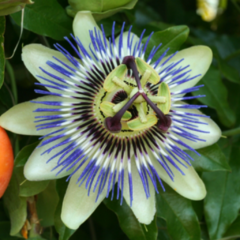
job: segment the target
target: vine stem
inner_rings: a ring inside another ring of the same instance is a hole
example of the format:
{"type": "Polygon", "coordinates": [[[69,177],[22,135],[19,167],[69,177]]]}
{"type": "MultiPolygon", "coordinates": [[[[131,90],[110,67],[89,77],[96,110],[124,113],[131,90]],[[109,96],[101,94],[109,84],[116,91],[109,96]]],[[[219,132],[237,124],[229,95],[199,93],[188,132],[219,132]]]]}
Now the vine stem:
{"type": "MultiPolygon", "coordinates": [[[[7,72],[8,72],[10,80],[11,88],[10,95],[13,101],[12,100],[14,106],[15,105],[18,103],[18,96],[16,82],[14,71],[11,65],[7,59],[5,63],[5,64],[7,72]]],[[[19,151],[19,143],[18,136],[19,135],[15,134],[14,141],[14,152],[16,155],[19,151]]],[[[8,88],[7,83],[5,86],[8,88]]]]}
{"type": "Polygon", "coordinates": [[[238,127],[236,128],[222,132],[222,135],[227,136],[231,136],[235,135],[240,134],[240,127],[238,127]]]}
{"type": "Polygon", "coordinates": [[[6,61],[6,68],[10,78],[11,87],[13,96],[14,96],[14,103],[17,104],[18,100],[17,88],[15,78],[14,72],[12,67],[10,63],[8,62],[10,61],[6,61]]]}

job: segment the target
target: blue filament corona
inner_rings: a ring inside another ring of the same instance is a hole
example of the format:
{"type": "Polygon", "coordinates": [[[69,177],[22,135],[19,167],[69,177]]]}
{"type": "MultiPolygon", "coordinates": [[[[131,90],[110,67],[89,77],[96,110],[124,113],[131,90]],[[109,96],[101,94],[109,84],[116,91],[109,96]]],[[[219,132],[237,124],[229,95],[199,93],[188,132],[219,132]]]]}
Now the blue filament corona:
{"type": "Polygon", "coordinates": [[[154,85],[148,84],[149,91],[155,96],[160,83],[165,81],[171,90],[172,99],[178,101],[189,100],[205,96],[182,96],[186,94],[197,91],[202,85],[174,91],[174,88],[195,79],[201,75],[191,76],[191,70],[189,65],[184,64],[184,59],[173,61],[177,53],[168,55],[169,48],[159,57],[157,53],[162,44],[152,48],[148,56],[146,54],[152,34],[151,32],[144,45],[143,40],[145,29],[138,40],[131,31],[132,25],[128,30],[126,40],[124,33],[125,23],[123,23],[119,37],[115,39],[115,21],[112,27],[112,36],[107,40],[102,24],[101,31],[96,29],[89,31],[91,42],[89,46],[84,46],[80,39],[71,35],[72,39],[65,38],[72,49],[72,54],[58,43],[53,46],[61,53],[63,58],[55,56],[47,61],[45,66],[39,66],[42,72],[42,76],[37,76],[41,82],[36,85],[48,88],[49,91],[36,89],[35,93],[53,95],[56,100],[36,101],[31,101],[44,106],[36,109],[36,127],[38,131],[47,129],[51,131],[40,139],[43,139],[39,147],[46,147],[42,154],[49,155],[48,162],[57,161],[54,170],[59,174],[65,171],[69,172],[69,180],[74,174],[78,174],[77,183],[80,187],[83,183],[89,194],[96,193],[96,202],[101,194],[113,199],[115,195],[122,205],[124,191],[128,191],[131,206],[134,199],[134,181],[139,178],[142,183],[146,198],[151,198],[150,183],[158,194],[157,183],[158,181],[164,191],[164,187],[156,167],[156,163],[167,173],[170,179],[174,180],[173,168],[178,170],[184,176],[184,171],[179,167],[188,168],[193,158],[180,148],[183,147],[199,154],[185,142],[200,142],[206,140],[199,137],[199,133],[204,134],[209,133],[199,128],[207,123],[201,121],[201,118],[207,116],[190,112],[188,110],[206,107],[202,105],[190,105],[183,103],[172,103],[172,110],[168,113],[173,123],[166,134],[154,126],[134,136],[119,138],[105,129],[103,124],[96,120],[92,107],[95,97],[103,87],[103,83],[110,72],[120,65],[125,56],[141,57],[157,71],[160,76],[160,82],[154,85]],[[117,189],[114,194],[115,183],[117,189]]]}

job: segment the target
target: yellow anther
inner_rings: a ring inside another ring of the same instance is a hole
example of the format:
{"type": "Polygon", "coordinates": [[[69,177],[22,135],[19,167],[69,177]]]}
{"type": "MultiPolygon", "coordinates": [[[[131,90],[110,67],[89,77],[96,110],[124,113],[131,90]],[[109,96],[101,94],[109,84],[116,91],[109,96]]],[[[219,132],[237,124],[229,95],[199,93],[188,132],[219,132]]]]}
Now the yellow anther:
{"type": "Polygon", "coordinates": [[[129,94],[131,92],[131,88],[122,80],[115,76],[116,77],[113,77],[112,81],[117,85],[123,89],[123,90],[129,94]]]}
{"type": "Polygon", "coordinates": [[[140,119],[140,117],[138,117],[132,120],[127,122],[128,128],[134,131],[138,131],[147,129],[153,126],[158,122],[158,118],[154,115],[150,115],[150,114],[146,116],[147,120],[145,123],[142,123],[140,119]]]}
{"type": "Polygon", "coordinates": [[[136,58],[135,60],[137,67],[138,70],[141,75],[143,76],[144,74],[147,70],[151,72],[151,74],[149,78],[148,79],[149,82],[153,84],[157,84],[160,80],[160,77],[156,71],[148,64],[143,60],[140,58],[136,58]]]}
{"type": "Polygon", "coordinates": [[[152,102],[157,103],[166,103],[166,97],[160,96],[156,96],[148,95],[148,97],[152,102]]]}
{"type": "Polygon", "coordinates": [[[116,77],[121,80],[123,80],[127,72],[127,66],[123,64],[122,64],[117,67],[110,73],[109,74],[105,80],[104,83],[103,88],[104,86],[104,88],[107,92],[111,92],[118,88],[118,85],[115,84],[115,82],[113,82],[113,78],[116,77]]]}
{"type": "Polygon", "coordinates": [[[147,71],[146,69],[142,76],[141,80],[141,84],[143,88],[149,80],[149,79],[151,75],[151,71],[147,69],[147,71]]]}
{"type": "Polygon", "coordinates": [[[169,113],[171,106],[171,96],[169,88],[167,84],[163,82],[159,85],[158,92],[158,96],[165,97],[165,103],[158,103],[157,105],[158,107],[165,115],[169,113]]]}
{"type": "Polygon", "coordinates": [[[129,100],[130,99],[125,99],[125,100],[119,103],[114,106],[113,105],[113,110],[116,114],[119,110],[120,112],[120,109],[124,107],[124,106],[129,100]]]}
{"type": "Polygon", "coordinates": [[[146,113],[145,112],[144,105],[143,104],[145,103],[138,103],[140,104],[135,104],[136,107],[138,112],[138,117],[139,115],[140,120],[142,123],[146,123],[147,121],[146,113]]]}
{"type": "MultiPolygon", "coordinates": [[[[100,104],[100,109],[107,117],[111,117],[115,116],[116,113],[114,112],[113,108],[115,105],[114,103],[105,101],[100,104]]],[[[128,111],[126,111],[123,115],[121,119],[121,120],[126,121],[132,118],[132,114],[128,111]]]]}

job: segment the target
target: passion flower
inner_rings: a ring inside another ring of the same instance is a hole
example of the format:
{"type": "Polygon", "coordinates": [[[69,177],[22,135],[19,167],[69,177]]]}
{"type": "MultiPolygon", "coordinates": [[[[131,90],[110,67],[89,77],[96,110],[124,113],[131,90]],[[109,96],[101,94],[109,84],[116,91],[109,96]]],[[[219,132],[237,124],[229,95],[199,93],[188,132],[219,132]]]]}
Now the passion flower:
{"type": "Polygon", "coordinates": [[[164,190],[163,180],[184,197],[195,200],[203,199],[206,194],[205,186],[189,162],[193,159],[183,150],[190,150],[197,153],[194,149],[201,148],[212,144],[218,140],[221,134],[220,129],[210,118],[201,113],[198,109],[205,106],[188,104],[183,101],[204,96],[183,96],[197,90],[202,86],[194,86],[207,71],[212,59],[211,49],[204,46],[192,47],[168,56],[166,51],[154,61],[153,60],[161,44],[153,48],[147,58],[145,54],[151,35],[147,39],[146,43],[142,43],[143,33],[139,38],[129,30],[124,33],[124,23],[119,37],[115,38],[114,32],[115,24],[113,24],[112,37],[107,40],[102,25],[100,30],[89,12],[81,12],[76,15],[73,26],[75,37],[65,38],[73,49],[73,54],[58,44],[55,45],[56,51],[37,44],[26,45],[23,49],[22,60],[30,72],[39,80],[37,93],[47,95],[34,100],[17,105],[1,116],[0,125],[9,130],[20,134],[33,135],[41,135],[41,142],[29,158],[24,169],[25,178],[32,181],[61,178],[68,175],[70,182],[64,199],[62,211],[62,220],[68,227],[76,229],[88,218],[105,197],[120,198],[120,203],[125,199],[140,222],[146,224],[151,222],[156,211],[155,202],[155,192],[164,190]],[[158,181],[163,189],[157,188],[158,181]]]}

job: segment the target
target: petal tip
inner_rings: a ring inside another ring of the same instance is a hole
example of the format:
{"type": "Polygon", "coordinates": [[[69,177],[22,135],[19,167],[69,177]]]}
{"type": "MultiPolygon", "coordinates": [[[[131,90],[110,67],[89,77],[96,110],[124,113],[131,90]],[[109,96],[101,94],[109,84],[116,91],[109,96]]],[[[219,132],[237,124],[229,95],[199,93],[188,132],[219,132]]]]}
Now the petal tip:
{"type": "Polygon", "coordinates": [[[77,222],[79,221],[74,221],[74,217],[71,215],[70,217],[69,213],[63,211],[63,208],[61,214],[61,219],[66,226],[71,229],[75,230],[79,228],[82,223],[77,222]]]}
{"type": "Polygon", "coordinates": [[[26,179],[30,181],[37,181],[42,180],[46,180],[48,179],[40,178],[38,173],[39,172],[37,166],[36,168],[33,164],[32,165],[30,161],[27,161],[27,162],[24,167],[23,173],[26,179]]]}
{"type": "MultiPolygon", "coordinates": [[[[156,211],[156,207],[154,204],[154,208],[150,211],[145,214],[140,217],[142,218],[137,217],[137,220],[142,224],[148,225],[152,223],[151,222],[155,219],[154,218],[156,211]]],[[[140,214],[136,214],[134,211],[134,214],[138,215],[140,214]]]]}

